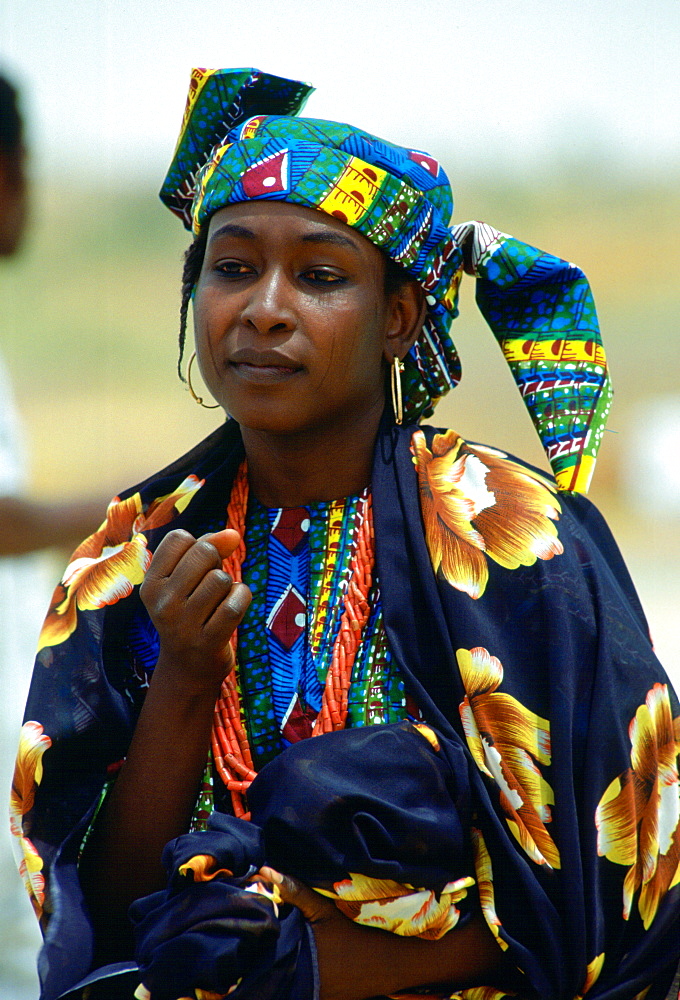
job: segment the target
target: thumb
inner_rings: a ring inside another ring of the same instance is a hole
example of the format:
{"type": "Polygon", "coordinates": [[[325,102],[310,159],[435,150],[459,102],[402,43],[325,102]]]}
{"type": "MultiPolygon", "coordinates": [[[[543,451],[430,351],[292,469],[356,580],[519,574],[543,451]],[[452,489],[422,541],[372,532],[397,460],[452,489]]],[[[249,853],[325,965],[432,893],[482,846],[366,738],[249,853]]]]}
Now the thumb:
{"type": "Polygon", "coordinates": [[[300,910],[305,918],[312,923],[317,922],[337,913],[336,909],[332,901],[324,897],[301,881],[290,876],[284,875],[266,866],[258,873],[275,884],[282,902],[291,904],[300,910]]]}
{"type": "Polygon", "coordinates": [[[230,528],[226,528],[216,532],[202,536],[216,548],[222,559],[228,558],[237,548],[241,540],[239,533],[234,529],[230,528]]]}

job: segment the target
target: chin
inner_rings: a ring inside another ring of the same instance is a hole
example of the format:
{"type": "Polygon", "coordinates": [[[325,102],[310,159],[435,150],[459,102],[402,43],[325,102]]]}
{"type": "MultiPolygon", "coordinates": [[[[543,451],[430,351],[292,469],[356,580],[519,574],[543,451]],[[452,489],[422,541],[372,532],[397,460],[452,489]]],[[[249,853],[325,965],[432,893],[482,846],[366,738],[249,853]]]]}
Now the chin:
{"type": "Polygon", "coordinates": [[[250,407],[236,406],[229,407],[228,403],[225,407],[230,416],[243,428],[255,432],[276,435],[294,434],[306,429],[301,425],[299,413],[291,412],[288,406],[284,412],[277,412],[272,408],[261,406],[250,407]]]}

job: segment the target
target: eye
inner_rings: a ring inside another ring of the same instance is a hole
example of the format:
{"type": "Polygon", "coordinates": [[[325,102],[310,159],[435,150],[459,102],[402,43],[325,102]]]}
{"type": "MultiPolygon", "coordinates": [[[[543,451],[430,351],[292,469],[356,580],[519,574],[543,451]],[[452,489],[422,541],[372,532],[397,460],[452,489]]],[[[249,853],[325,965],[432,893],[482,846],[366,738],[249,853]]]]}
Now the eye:
{"type": "Polygon", "coordinates": [[[248,276],[253,273],[253,268],[249,265],[237,260],[220,260],[214,264],[214,270],[227,277],[234,277],[238,278],[248,276]]]}
{"type": "Polygon", "coordinates": [[[317,285],[331,286],[345,283],[346,278],[336,272],[324,267],[317,267],[306,270],[303,276],[305,280],[317,285]]]}

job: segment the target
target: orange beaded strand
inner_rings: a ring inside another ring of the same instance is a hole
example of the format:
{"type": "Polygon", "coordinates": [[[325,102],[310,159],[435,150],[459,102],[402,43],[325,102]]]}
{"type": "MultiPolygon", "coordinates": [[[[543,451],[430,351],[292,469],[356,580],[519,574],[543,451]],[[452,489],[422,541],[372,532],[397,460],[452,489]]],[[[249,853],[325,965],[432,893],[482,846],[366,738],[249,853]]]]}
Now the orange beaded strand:
{"type": "MultiPolygon", "coordinates": [[[[374,553],[372,504],[370,493],[364,500],[350,568],[350,580],[343,601],[344,608],[333,650],[330,667],[327,673],[321,708],[313,726],[312,737],[345,728],[348,709],[348,696],[353,666],[370,612],[368,598],[373,581],[374,553]]],[[[237,635],[235,631],[230,641],[234,656],[232,668],[224,681],[215,709],[212,737],[212,752],[217,772],[230,793],[234,814],[245,819],[250,818],[246,803],[246,793],[256,775],[244,723],[238,681],[238,670],[236,661],[237,635]]],[[[243,461],[234,482],[227,511],[227,525],[238,531],[241,539],[236,551],[224,561],[223,566],[235,582],[242,582],[241,568],[245,555],[245,525],[248,497],[247,466],[243,461]]]]}

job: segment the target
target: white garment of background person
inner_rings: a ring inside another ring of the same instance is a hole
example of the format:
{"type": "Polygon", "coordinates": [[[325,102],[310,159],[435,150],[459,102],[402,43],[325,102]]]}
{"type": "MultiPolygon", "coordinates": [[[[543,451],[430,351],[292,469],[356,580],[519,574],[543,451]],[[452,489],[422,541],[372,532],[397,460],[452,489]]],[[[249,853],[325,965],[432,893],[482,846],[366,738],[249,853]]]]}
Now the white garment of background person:
{"type": "MultiPolygon", "coordinates": [[[[40,628],[48,606],[54,577],[54,565],[46,554],[39,554],[0,558],[0,799],[6,816],[19,732],[40,628]]],[[[0,1000],[35,1000],[39,992],[35,965],[40,936],[36,919],[16,867],[7,823],[0,825],[0,1000]]],[[[0,496],[15,496],[22,493],[26,485],[27,465],[23,434],[4,360],[0,359],[0,496]]]]}

